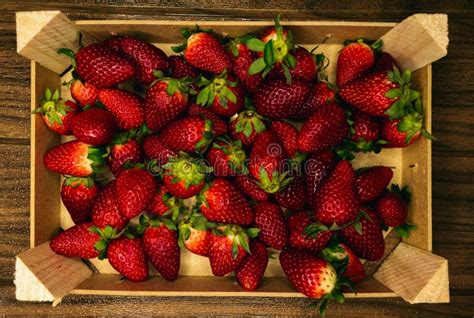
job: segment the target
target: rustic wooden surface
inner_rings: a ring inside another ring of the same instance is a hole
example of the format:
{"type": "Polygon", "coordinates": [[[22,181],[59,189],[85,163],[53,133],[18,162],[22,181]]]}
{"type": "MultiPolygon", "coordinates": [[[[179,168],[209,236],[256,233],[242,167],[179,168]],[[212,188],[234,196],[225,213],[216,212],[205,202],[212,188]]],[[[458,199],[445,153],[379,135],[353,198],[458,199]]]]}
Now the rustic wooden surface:
{"type": "Polygon", "coordinates": [[[47,304],[16,302],[14,298],[13,276],[14,272],[14,255],[29,248],[29,121],[30,75],[29,61],[15,54],[15,23],[14,12],[20,10],[61,10],[73,19],[184,19],[191,16],[195,19],[216,18],[270,18],[280,12],[284,18],[301,19],[373,21],[399,21],[416,12],[445,13],[449,15],[450,46],[448,57],[433,64],[433,133],[439,139],[433,145],[433,251],[449,260],[451,291],[451,304],[435,305],[409,305],[398,299],[349,300],[346,304],[330,307],[327,317],[412,316],[428,317],[443,316],[473,316],[474,312],[474,138],[474,53],[474,2],[469,0],[431,1],[386,0],[372,1],[248,0],[244,1],[204,0],[101,0],[35,1],[26,0],[19,4],[15,1],[0,1],[0,188],[0,315],[95,315],[117,314],[122,315],[200,315],[314,315],[305,299],[234,298],[215,299],[211,298],[121,298],[98,296],[68,296],[56,309],[47,304]]]}

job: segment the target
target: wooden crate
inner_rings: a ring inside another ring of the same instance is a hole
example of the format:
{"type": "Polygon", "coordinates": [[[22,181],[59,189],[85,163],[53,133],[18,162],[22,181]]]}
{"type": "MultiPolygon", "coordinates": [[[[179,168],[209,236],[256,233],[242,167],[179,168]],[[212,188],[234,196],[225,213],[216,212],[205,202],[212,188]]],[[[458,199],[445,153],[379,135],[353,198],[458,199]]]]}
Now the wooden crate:
{"type": "MultiPolygon", "coordinates": [[[[32,59],[31,68],[31,109],[36,108],[43,92],[47,87],[58,88],[62,80],[59,74],[67,67],[68,61],[54,52],[61,47],[75,47],[75,34],[81,30],[86,42],[105,39],[113,34],[137,36],[152,42],[169,54],[171,45],[181,42],[180,28],[192,27],[197,23],[204,28],[211,28],[216,32],[233,36],[260,30],[273,23],[269,21],[70,21],[58,11],[21,13],[17,15],[18,41],[18,52],[32,59]]],[[[212,277],[207,259],[182,251],[180,277],[171,284],[157,275],[143,283],[119,282],[120,277],[106,261],[91,260],[98,272],[84,271],[78,285],[63,287],[51,292],[52,298],[59,299],[68,293],[80,294],[182,296],[249,296],[272,297],[303,297],[292,289],[279,267],[278,260],[271,260],[261,288],[251,292],[245,291],[233,282],[233,277],[212,277]]],[[[18,260],[28,268],[35,262],[34,252],[40,245],[42,253],[54,253],[44,246],[62,228],[71,227],[72,223],[60,200],[60,176],[49,172],[45,169],[42,159],[46,150],[60,143],[61,139],[46,128],[39,116],[34,116],[31,122],[31,250],[19,255],[18,260]]],[[[410,206],[409,222],[417,225],[418,229],[404,242],[418,252],[425,251],[431,252],[432,246],[431,195],[431,141],[422,138],[412,146],[404,149],[385,149],[378,155],[361,155],[353,162],[356,167],[383,164],[394,168],[394,183],[409,185],[413,194],[413,201],[410,206]]],[[[298,44],[311,48],[318,44],[328,35],[328,40],[317,50],[324,52],[331,62],[329,70],[330,79],[334,79],[336,55],[344,39],[362,37],[370,39],[379,39],[397,24],[390,23],[332,22],[308,21],[287,21],[282,24],[290,27],[298,44]]],[[[357,286],[357,294],[349,293],[345,297],[392,297],[396,296],[390,281],[380,274],[378,280],[371,276],[357,286]]],[[[425,111],[427,129],[431,131],[431,64],[414,71],[414,82],[422,97],[425,111]]],[[[417,284],[424,287],[433,274],[427,278],[417,270],[418,263],[413,259],[404,261],[412,270],[413,275],[421,277],[417,284]]],[[[397,247],[399,240],[391,233],[386,233],[386,256],[397,247]]],[[[39,273],[37,269],[34,275],[45,285],[52,273],[39,273]]],[[[382,262],[366,262],[366,270],[372,274],[382,262]]],[[[87,269],[87,264],[75,262],[68,265],[87,269]]],[[[62,89],[63,97],[68,97],[68,89],[62,89]]],[[[390,274],[391,265],[388,261],[382,268],[388,268],[390,274]]],[[[403,291],[396,292],[403,297],[403,291]]],[[[437,301],[447,301],[445,297],[437,301]]]]}

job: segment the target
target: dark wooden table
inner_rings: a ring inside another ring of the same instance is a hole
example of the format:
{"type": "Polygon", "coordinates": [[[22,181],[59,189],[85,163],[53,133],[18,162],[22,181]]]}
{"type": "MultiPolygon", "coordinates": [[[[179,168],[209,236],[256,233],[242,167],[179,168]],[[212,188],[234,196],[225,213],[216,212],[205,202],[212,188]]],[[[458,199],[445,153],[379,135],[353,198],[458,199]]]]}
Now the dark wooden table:
{"type": "Polygon", "coordinates": [[[474,2],[469,0],[431,1],[412,1],[386,0],[372,1],[248,0],[244,1],[204,0],[179,1],[165,0],[108,0],[28,1],[0,1],[0,245],[0,315],[75,315],[197,315],[314,315],[314,311],[307,308],[307,299],[233,298],[124,298],[97,296],[67,296],[59,307],[53,308],[50,304],[16,302],[14,295],[14,255],[29,248],[29,212],[30,62],[16,53],[15,24],[15,10],[61,10],[73,19],[204,19],[209,17],[226,19],[233,18],[271,18],[280,12],[284,18],[293,19],[376,21],[399,21],[416,12],[447,13],[449,17],[450,46],[448,56],[433,65],[433,133],[438,139],[433,145],[433,251],[449,260],[451,292],[451,304],[431,305],[410,305],[398,299],[348,300],[345,304],[331,307],[327,316],[356,317],[381,316],[474,316],[474,166],[474,2]]]}

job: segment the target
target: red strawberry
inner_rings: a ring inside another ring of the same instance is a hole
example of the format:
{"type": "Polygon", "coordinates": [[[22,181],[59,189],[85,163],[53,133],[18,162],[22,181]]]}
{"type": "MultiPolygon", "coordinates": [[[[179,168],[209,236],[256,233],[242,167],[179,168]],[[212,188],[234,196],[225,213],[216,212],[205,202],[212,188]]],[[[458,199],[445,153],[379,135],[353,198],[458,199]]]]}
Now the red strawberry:
{"type": "Polygon", "coordinates": [[[98,88],[105,88],[114,86],[129,79],[134,76],[136,71],[134,63],[128,59],[120,56],[120,55],[117,51],[110,47],[101,43],[94,43],[80,49],[75,55],[75,57],[73,51],[61,49],[61,53],[74,58],[75,68],[80,78],[98,88]]]}
{"type": "Polygon", "coordinates": [[[214,136],[214,130],[211,121],[205,120],[198,116],[189,116],[173,122],[162,131],[160,137],[163,144],[169,149],[176,152],[183,151],[191,153],[195,152],[200,153],[204,152],[210,144],[214,136]]]}
{"type": "Polygon", "coordinates": [[[321,230],[325,228],[321,224],[316,224],[306,211],[300,211],[288,217],[288,223],[289,235],[288,244],[291,248],[308,250],[314,252],[318,252],[324,249],[332,237],[334,232],[327,230],[321,230]],[[305,229],[312,224],[316,225],[311,227],[317,231],[310,232],[305,229]]]}
{"type": "Polygon", "coordinates": [[[288,123],[283,121],[276,120],[272,122],[272,123],[270,128],[272,132],[276,134],[278,139],[283,147],[286,156],[291,159],[302,159],[302,155],[298,151],[298,131],[295,127],[288,123]]]}
{"type": "Polygon", "coordinates": [[[266,127],[262,117],[255,112],[250,110],[247,110],[239,113],[238,117],[232,120],[229,125],[229,129],[231,137],[236,140],[240,140],[243,146],[247,148],[251,147],[254,143],[257,136],[259,134],[266,130],[266,127]]]}
{"type": "Polygon", "coordinates": [[[202,160],[191,157],[185,153],[181,153],[176,157],[170,157],[168,163],[163,166],[163,181],[165,186],[170,193],[176,197],[184,199],[197,195],[202,190],[205,185],[205,179],[207,171],[207,168],[202,160]]]}
{"type": "Polygon", "coordinates": [[[119,89],[101,89],[98,94],[98,98],[99,100],[109,112],[111,112],[115,119],[119,128],[123,130],[128,130],[140,127],[144,122],[144,103],[142,98],[137,94],[127,91],[119,89]]]}
{"type": "Polygon", "coordinates": [[[69,257],[74,257],[86,259],[96,258],[101,253],[95,248],[95,244],[101,240],[100,236],[96,233],[92,232],[89,229],[94,225],[91,223],[83,223],[74,226],[62,232],[50,241],[50,247],[55,253],[69,257]]]}
{"type": "Polygon", "coordinates": [[[120,40],[120,48],[127,56],[135,62],[137,66],[136,71],[136,77],[139,82],[144,85],[150,85],[156,78],[153,72],[159,70],[163,71],[168,69],[168,59],[166,55],[162,50],[147,42],[130,37],[125,37],[120,40]]]}
{"type": "Polygon", "coordinates": [[[156,131],[160,130],[175,119],[186,110],[188,103],[188,97],[187,92],[189,88],[186,82],[182,80],[170,79],[161,79],[148,89],[145,98],[145,122],[150,129],[156,131]]]}
{"type": "Polygon", "coordinates": [[[94,182],[91,178],[80,178],[70,177],[65,179],[61,189],[61,198],[64,205],[68,211],[74,223],[77,224],[83,223],[90,220],[93,202],[96,196],[99,191],[99,187],[94,182]]]}
{"type": "Polygon", "coordinates": [[[217,136],[221,136],[227,134],[228,130],[226,122],[209,109],[200,106],[196,104],[191,104],[191,105],[188,110],[188,114],[192,116],[194,116],[198,115],[207,120],[210,120],[212,123],[215,131],[215,135],[217,136]]]}
{"type": "Polygon", "coordinates": [[[337,274],[332,265],[323,259],[317,257],[307,251],[295,250],[290,249],[282,252],[279,257],[281,266],[286,276],[293,287],[299,292],[310,298],[320,299],[326,295],[332,295],[337,292],[339,296],[337,297],[343,297],[341,292],[337,291],[337,274]]]}
{"type": "Polygon", "coordinates": [[[292,179],[287,177],[287,172],[283,171],[286,165],[284,163],[285,158],[282,147],[272,132],[267,130],[258,135],[250,156],[249,164],[248,164],[250,174],[257,180],[260,187],[265,191],[269,193],[274,193],[287,185],[292,179]]]}
{"type": "MultiPolygon", "coordinates": [[[[301,79],[307,81],[311,81],[316,78],[318,69],[315,58],[309,51],[302,47],[298,47],[291,52],[294,55],[295,63],[293,68],[290,64],[289,71],[292,79],[301,79]]],[[[284,78],[285,75],[283,67],[279,63],[269,74],[270,77],[275,77],[284,78]]]]}
{"type": "Polygon", "coordinates": [[[335,102],[335,92],[332,84],[325,82],[317,82],[313,83],[308,97],[304,103],[299,109],[293,117],[300,120],[305,119],[309,117],[318,109],[323,105],[327,104],[331,104],[335,102]]]}
{"type": "Polygon", "coordinates": [[[259,231],[255,229],[246,230],[239,226],[235,225],[225,225],[216,229],[212,235],[209,250],[209,258],[212,271],[215,276],[223,276],[237,269],[237,268],[242,262],[250,251],[249,246],[249,239],[255,236],[259,231]]]}
{"type": "Polygon", "coordinates": [[[253,98],[253,102],[258,113],[264,116],[274,119],[282,119],[295,117],[299,110],[304,104],[310,93],[310,87],[307,81],[295,79],[289,84],[282,80],[278,79],[266,81],[260,85],[253,98]]]}
{"type": "Polygon", "coordinates": [[[337,245],[326,247],[322,252],[324,259],[333,264],[342,263],[345,268],[342,273],[342,276],[346,277],[355,283],[362,281],[365,276],[365,270],[362,263],[352,250],[346,245],[342,243],[338,243],[337,245]]]}
{"type": "Polygon", "coordinates": [[[204,256],[208,256],[209,252],[209,247],[211,243],[211,239],[212,233],[209,229],[210,225],[205,217],[198,213],[194,213],[187,217],[179,224],[179,239],[178,243],[181,248],[187,248],[191,252],[198,255],[204,256]]]}
{"type": "Polygon", "coordinates": [[[87,144],[77,140],[72,141],[61,144],[47,151],[43,159],[45,167],[49,170],[53,172],[65,175],[80,177],[87,177],[91,175],[95,172],[103,170],[105,162],[104,159],[104,149],[93,147],[87,144]]]}
{"type": "Polygon", "coordinates": [[[355,254],[361,258],[372,261],[376,261],[383,257],[385,244],[379,218],[374,212],[368,209],[363,209],[366,215],[353,225],[344,228],[338,231],[341,238],[355,253],[355,254]]]}
{"type": "Polygon", "coordinates": [[[300,209],[304,207],[307,200],[306,194],[306,190],[304,178],[301,176],[295,176],[292,182],[287,186],[274,194],[275,201],[281,206],[293,210],[300,209]]]}
{"type": "Polygon", "coordinates": [[[282,250],[286,246],[288,238],[288,230],[286,226],[284,215],[282,209],[278,205],[268,202],[262,202],[254,206],[255,214],[255,219],[254,223],[256,227],[260,229],[259,239],[268,246],[278,250],[282,250]]]}
{"type": "Polygon", "coordinates": [[[112,180],[99,192],[93,205],[92,212],[92,221],[94,225],[100,229],[104,229],[108,226],[113,227],[117,231],[121,231],[128,223],[128,219],[126,218],[120,213],[115,195],[115,180],[112,180]]]}
{"type": "Polygon", "coordinates": [[[238,81],[234,76],[224,73],[209,80],[202,76],[200,79],[200,83],[203,88],[199,93],[196,99],[197,104],[207,107],[216,114],[220,116],[229,118],[241,110],[244,105],[244,91],[238,81]]]}
{"type": "Polygon", "coordinates": [[[109,143],[112,139],[117,128],[115,120],[111,113],[99,108],[90,108],[80,113],[73,118],[71,127],[74,135],[78,140],[91,145],[103,145],[109,143]]]}
{"type": "Polygon", "coordinates": [[[381,135],[381,139],[386,141],[387,143],[382,146],[385,148],[406,147],[412,144],[419,139],[421,134],[423,134],[431,139],[433,137],[426,135],[426,131],[422,127],[422,122],[416,120],[413,125],[411,120],[407,116],[402,120],[397,119],[393,120],[386,119],[382,122],[381,135]]]}
{"type": "Polygon", "coordinates": [[[187,63],[183,56],[179,55],[173,55],[168,58],[171,77],[176,78],[181,78],[185,77],[196,78],[199,76],[199,72],[193,67],[187,63]]]}
{"type": "Polygon", "coordinates": [[[245,165],[247,157],[244,150],[241,147],[241,141],[232,141],[229,139],[219,138],[213,145],[208,152],[207,159],[213,170],[214,175],[218,177],[235,176],[235,175],[248,172],[245,165]]]}
{"type": "Polygon", "coordinates": [[[393,57],[388,53],[384,52],[380,52],[376,55],[375,60],[374,70],[375,72],[384,71],[389,71],[393,70],[394,67],[397,67],[397,64],[393,57]]]}
{"type": "Polygon", "coordinates": [[[235,271],[236,280],[241,287],[247,290],[255,290],[259,285],[262,279],[267,266],[269,257],[267,249],[264,244],[257,241],[251,241],[250,246],[250,255],[247,255],[243,261],[240,264],[235,271]]]}
{"type": "Polygon", "coordinates": [[[112,267],[129,280],[137,282],[147,280],[149,272],[148,262],[144,250],[143,243],[141,238],[129,238],[122,236],[111,241],[107,250],[107,258],[112,267]]]}
{"type": "Polygon", "coordinates": [[[171,215],[171,217],[174,221],[176,219],[183,206],[182,201],[174,197],[167,189],[163,184],[155,194],[153,198],[147,208],[147,211],[152,213],[158,216],[171,215]]]}
{"type": "Polygon", "coordinates": [[[180,266],[180,250],[178,244],[178,235],[176,227],[171,221],[167,220],[163,222],[157,222],[160,224],[153,224],[157,221],[151,221],[152,225],[145,230],[143,234],[143,244],[145,253],[153,265],[163,278],[169,281],[175,281],[178,275],[180,266]]]}
{"type": "Polygon", "coordinates": [[[378,215],[384,224],[388,226],[394,227],[398,227],[404,224],[406,220],[408,213],[408,205],[411,195],[407,187],[401,189],[396,185],[392,185],[392,190],[384,192],[377,201],[376,206],[376,211],[378,215]]]}
{"type": "Polygon", "coordinates": [[[334,223],[340,226],[349,223],[355,219],[359,211],[359,200],[355,186],[356,176],[351,164],[346,159],[338,163],[331,174],[320,188],[316,195],[315,202],[315,215],[317,220],[326,225],[330,225],[334,223]]]}
{"type": "Polygon", "coordinates": [[[143,145],[143,149],[147,157],[151,160],[157,160],[158,165],[163,165],[167,163],[169,158],[176,155],[176,153],[164,146],[160,139],[159,135],[148,135],[144,140],[143,145]]]}
{"type": "Polygon", "coordinates": [[[357,190],[361,203],[370,202],[377,198],[385,189],[389,184],[393,176],[393,172],[390,167],[382,166],[372,166],[363,171],[357,176],[356,181],[356,186],[357,190]]]}
{"type": "Polygon", "coordinates": [[[72,135],[72,130],[71,128],[74,117],[78,114],[79,108],[74,102],[65,100],[59,97],[59,91],[57,90],[52,94],[49,88],[45,90],[45,94],[40,103],[40,106],[33,111],[33,114],[39,113],[49,129],[61,135],[72,135]]]}
{"type": "Polygon", "coordinates": [[[139,163],[143,158],[143,154],[140,146],[136,139],[132,138],[127,139],[123,140],[123,138],[116,138],[121,135],[116,135],[113,145],[110,146],[110,150],[108,158],[108,164],[114,176],[118,176],[124,169],[124,164],[129,164],[133,165],[139,163]]]}
{"type": "Polygon", "coordinates": [[[378,118],[372,117],[364,113],[360,112],[355,112],[352,116],[350,121],[351,125],[351,135],[350,148],[356,151],[368,152],[372,151],[376,153],[380,153],[383,143],[380,139],[380,135],[381,125],[378,118]]]}
{"type": "Polygon", "coordinates": [[[70,87],[70,91],[72,96],[77,103],[84,107],[88,105],[90,106],[94,105],[96,101],[98,96],[98,89],[88,82],[84,83],[79,80],[75,80],[70,87]]]}
{"type": "Polygon", "coordinates": [[[152,199],[157,189],[157,184],[155,178],[147,171],[137,167],[135,167],[124,171],[117,177],[115,185],[115,192],[117,199],[119,210],[126,218],[131,219],[140,214],[148,205],[152,199]]]}
{"type": "Polygon", "coordinates": [[[263,202],[264,201],[268,201],[270,197],[268,193],[261,189],[259,185],[255,183],[255,181],[251,177],[244,175],[240,175],[236,176],[235,180],[240,189],[244,193],[251,198],[257,201],[263,202]]]}
{"type": "Polygon", "coordinates": [[[363,42],[363,38],[356,41],[358,42],[351,43],[345,46],[339,53],[337,64],[337,83],[340,87],[352,80],[362,75],[368,71],[373,67],[375,58],[374,49],[378,49],[382,44],[380,40],[370,46],[363,42]]]}
{"type": "Polygon", "coordinates": [[[250,65],[254,62],[257,57],[255,53],[251,51],[245,43],[243,43],[243,39],[235,39],[231,44],[229,50],[233,58],[233,71],[234,73],[247,91],[252,93],[255,92],[262,80],[262,76],[258,74],[250,75],[248,72],[250,65]]]}
{"type": "Polygon", "coordinates": [[[232,65],[231,60],[221,43],[211,34],[197,30],[197,33],[192,33],[188,30],[185,31],[186,42],[181,46],[171,48],[176,52],[184,51],[184,57],[189,64],[203,71],[219,74],[225,70],[230,69],[232,65]]]}
{"type": "Polygon", "coordinates": [[[342,142],[349,132],[349,128],[344,111],[341,107],[334,103],[323,105],[315,111],[303,125],[298,136],[298,144],[300,151],[307,152],[314,152],[324,150],[336,145],[342,142]]]}
{"type": "Polygon", "coordinates": [[[419,101],[419,93],[410,89],[411,72],[407,71],[401,74],[397,68],[392,71],[384,71],[373,73],[350,82],[340,88],[339,95],[343,100],[357,110],[372,116],[383,117],[388,117],[395,119],[403,117],[412,107],[412,102],[419,101]],[[403,96],[409,96],[407,99],[403,96]]]}
{"type": "Polygon", "coordinates": [[[314,207],[314,203],[316,195],[321,185],[327,176],[328,176],[335,165],[336,162],[334,153],[328,150],[320,152],[311,154],[306,161],[304,165],[305,176],[307,195],[307,200],[310,205],[314,207]]]}
{"type": "Polygon", "coordinates": [[[253,220],[253,214],[250,205],[243,194],[229,181],[223,178],[216,178],[211,184],[202,191],[198,198],[200,203],[199,207],[201,212],[209,221],[234,224],[247,225],[251,224],[253,220]]]}

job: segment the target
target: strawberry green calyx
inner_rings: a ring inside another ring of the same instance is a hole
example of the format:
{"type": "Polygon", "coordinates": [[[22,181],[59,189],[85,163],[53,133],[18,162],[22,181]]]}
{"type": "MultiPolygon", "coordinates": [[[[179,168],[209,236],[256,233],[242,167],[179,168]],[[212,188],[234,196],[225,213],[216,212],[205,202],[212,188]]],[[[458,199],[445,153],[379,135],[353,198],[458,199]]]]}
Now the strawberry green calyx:
{"type": "Polygon", "coordinates": [[[315,238],[317,237],[318,233],[326,231],[336,231],[342,228],[336,225],[338,224],[334,223],[330,226],[329,227],[323,224],[319,223],[311,223],[313,224],[309,224],[305,229],[304,228],[303,235],[308,237],[315,238]]]}
{"type": "Polygon", "coordinates": [[[59,97],[59,91],[55,90],[53,94],[50,89],[47,88],[38,108],[37,108],[31,113],[36,114],[41,114],[45,116],[51,125],[56,124],[60,125],[64,123],[63,122],[60,116],[66,116],[68,111],[73,110],[65,104],[65,100],[59,97]]]}
{"type": "Polygon", "coordinates": [[[264,120],[262,116],[252,110],[245,110],[239,114],[236,120],[235,131],[242,133],[248,138],[254,131],[258,134],[266,130],[266,125],[264,124],[264,120]]]}
{"type": "Polygon", "coordinates": [[[400,186],[396,184],[392,184],[390,190],[390,191],[395,193],[399,195],[402,199],[404,201],[408,204],[410,203],[411,199],[411,193],[408,186],[403,186],[405,187],[400,188],[400,186]]]}
{"type": "Polygon", "coordinates": [[[195,146],[195,151],[198,153],[204,153],[212,142],[214,137],[213,122],[207,119],[206,118],[204,128],[204,132],[202,133],[202,137],[199,141],[195,146]]]}
{"type": "Polygon", "coordinates": [[[264,167],[260,167],[259,174],[259,179],[256,183],[259,185],[261,189],[268,193],[275,193],[279,191],[284,188],[292,182],[294,178],[289,176],[287,171],[282,173],[280,173],[276,170],[272,172],[271,177],[267,171],[264,167]]]}
{"type": "Polygon", "coordinates": [[[90,177],[67,177],[64,182],[64,185],[69,186],[74,188],[79,186],[82,185],[83,185],[88,188],[92,188],[94,185],[94,180],[90,177]]]}
{"type": "Polygon", "coordinates": [[[228,138],[221,137],[217,139],[221,143],[213,143],[213,148],[220,150],[226,155],[228,159],[227,164],[232,171],[236,173],[244,174],[248,174],[248,170],[245,164],[246,162],[247,156],[245,152],[242,148],[242,144],[240,140],[233,141],[228,138]]]}
{"type": "MultiPolygon", "coordinates": [[[[163,77],[162,78],[163,74],[161,71],[157,71],[153,73],[157,79],[156,81],[162,82],[166,82],[167,84],[166,91],[169,96],[173,96],[175,94],[180,93],[184,94],[191,93],[196,93],[192,90],[190,86],[193,82],[194,81],[192,78],[188,77],[184,77],[179,79],[168,77],[163,77]]],[[[156,83],[152,83],[152,85],[150,86],[152,86],[156,83]]]]}
{"type": "MultiPolygon", "coordinates": [[[[324,315],[325,312],[330,301],[336,301],[339,303],[345,303],[345,298],[342,291],[342,287],[346,287],[353,291],[354,291],[353,284],[348,278],[341,276],[341,269],[336,270],[332,265],[328,263],[329,270],[335,271],[337,274],[337,279],[333,288],[330,293],[323,296],[319,299],[311,304],[310,307],[319,309],[319,314],[324,315]]],[[[344,268],[344,266],[341,267],[344,268]]]]}
{"type": "Polygon", "coordinates": [[[236,59],[239,55],[239,46],[240,44],[245,45],[247,45],[247,41],[251,40],[251,39],[255,38],[256,34],[246,34],[246,35],[232,39],[225,45],[236,59]]]}
{"type": "Polygon", "coordinates": [[[173,176],[171,183],[182,183],[187,190],[191,185],[197,185],[204,181],[208,172],[209,172],[211,168],[205,165],[203,161],[192,157],[182,151],[177,157],[170,157],[169,161],[162,167],[164,170],[164,174],[173,176]]]}
{"type": "Polygon", "coordinates": [[[258,234],[260,230],[256,228],[245,229],[240,226],[236,225],[225,225],[213,229],[213,235],[224,236],[229,237],[232,241],[232,256],[235,260],[238,254],[238,248],[240,247],[246,251],[247,253],[251,254],[249,244],[250,238],[255,238],[258,234]]]}
{"type": "Polygon", "coordinates": [[[117,145],[122,145],[126,143],[131,139],[134,138],[138,140],[140,140],[151,132],[149,128],[144,124],[138,128],[129,130],[125,132],[117,133],[112,140],[112,144],[117,145]]]}
{"type": "Polygon", "coordinates": [[[109,225],[106,226],[106,227],[102,229],[96,226],[93,226],[89,228],[89,232],[95,233],[99,235],[101,239],[97,241],[94,247],[99,253],[100,251],[99,257],[100,261],[106,258],[107,252],[107,248],[110,241],[117,238],[121,235],[122,232],[117,232],[114,228],[109,225]]]}
{"type": "Polygon", "coordinates": [[[181,30],[181,34],[185,41],[181,44],[177,46],[172,46],[171,49],[176,53],[180,53],[184,51],[186,49],[187,45],[187,39],[192,35],[198,33],[207,33],[213,35],[214,35],[214,33],[212,29],[201,29],[198,24],[194,29],[182,28],[181,30]]]}
{"type": "Polygon", "coordinates": [[[214,223],[208,221],[206,217],[201,214],[196,212],[192,212],[192,213],[185,216],[182,221],[178,224],[179,236],[178,244],[183,250],[185,247],[184,242],[190,238],[191,232],[191,228],[199,231],[205,231],[209,229],[215,228],[217,225],[214,223]]]}
{"type": "Polygon", "coordinates": [[[227,72],[225,71],[217,76],[211,81],[203,76],[199,79],[198,86],[204,87],[199,93],[196,100],[197,104],[207,107],[210,107],[214,102],[217,97],[220,104],[227,110],[227,104],[229,101],[235,104],[237,103],[237,96],[228,88],[237,86],[237,81],[232,81],[227,78],[227,72]]]}
{"type": "Polygon", "coordinates": [[[167,192],[163,194],[162,199],[164,203],[169,209],[168,211],[163,214],[163,216],[170,216],[172,221],[176,221],[181,213],[185,211],[185,207],[182,200],[171,195],[171,194],[167,192]]]}
{"type": "Polygon", "coordinates": [[[401,119],[397,127],[400,132],[406,133],[406,138],[405,140],[406,144],[410,144],[412,138],[416,136],[419,132],[426,138],[432,140],[436,139],[424,128],[424,116],[419,112],[414,111],[409,113],[401,119]]]}
{"type": "Polygon", "coordinates": [[[346,46],[351,43],[363,43],[369,45],[371,49],[375,51],[375,52],[379,52],[383,46],[383,40],[381,39],[374,41],[363,38],[358,38],[356,39],[346,39],[343,43],[344,46],[346,46]]]}
{"type": "Polygon", "coordinates": [[[106,167],[106,157],[109,155],[104,147],[97,147],[89,146],[88,149],[88,154],[87,158],[92,162],[90,163],[92,168],[95,173],[99,173],[103,171],[106,167]]]}

